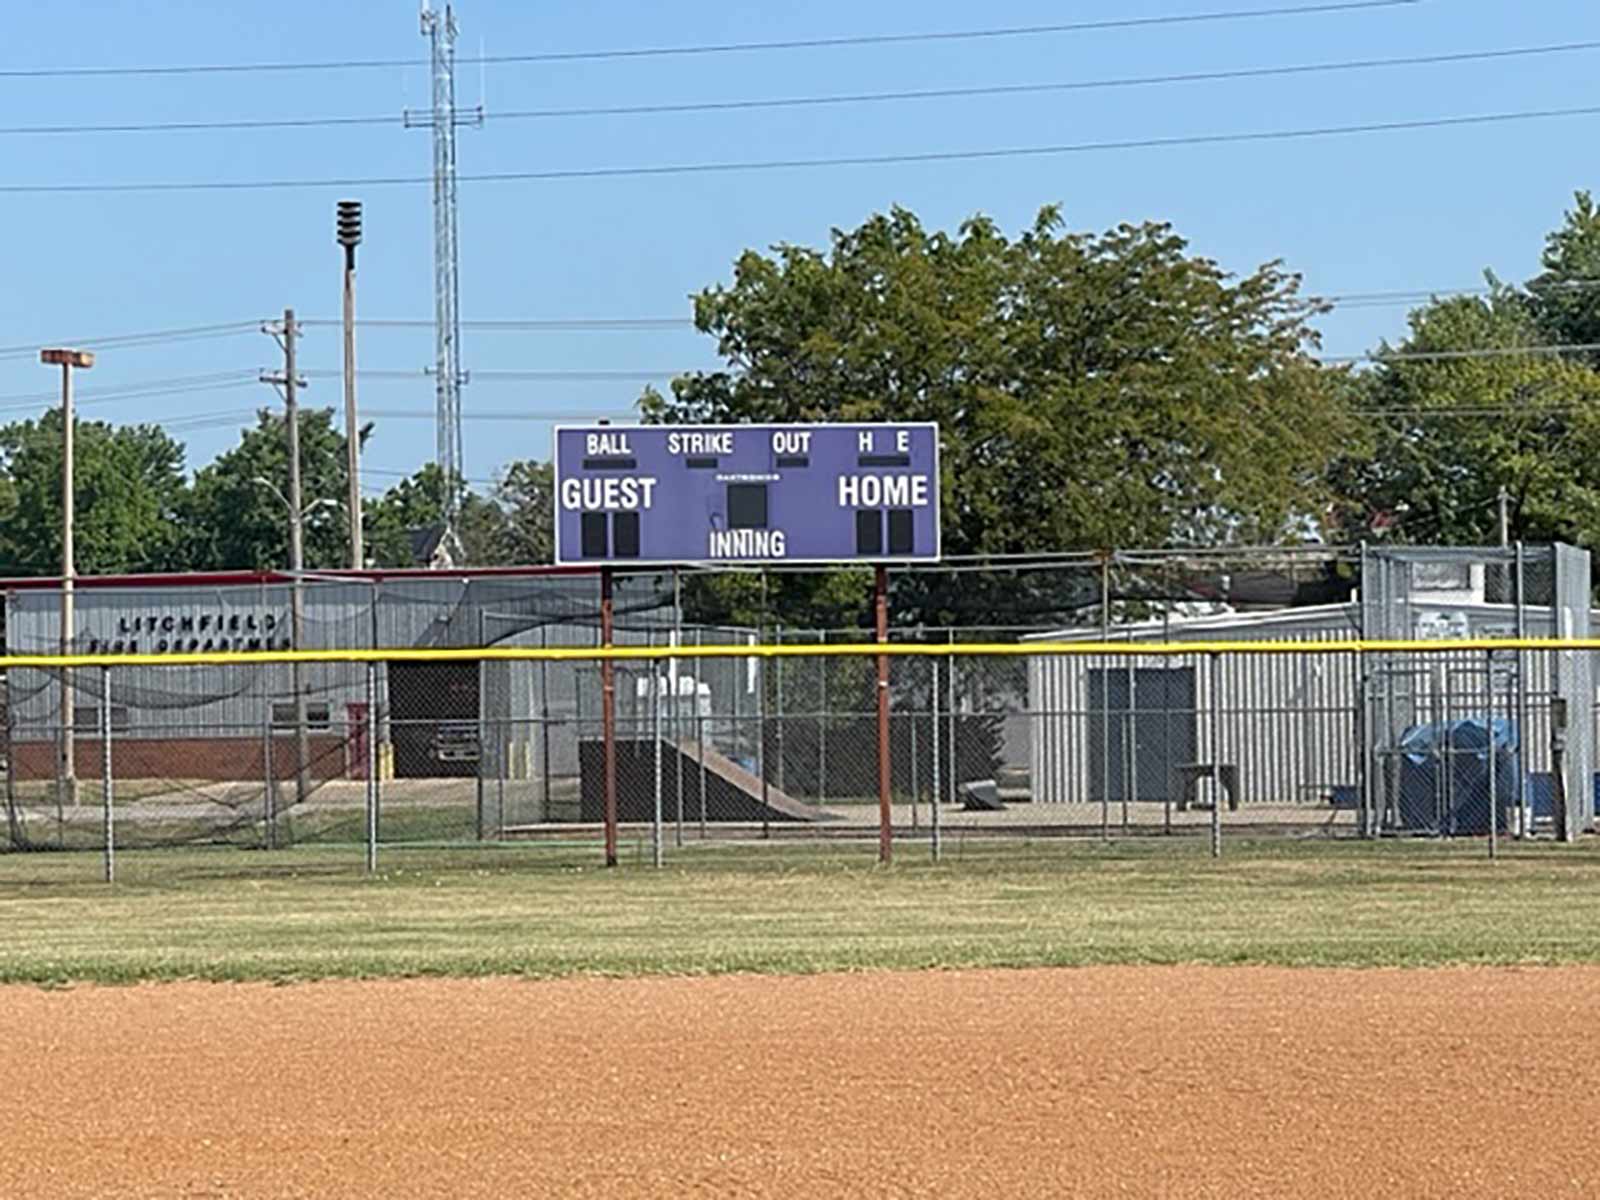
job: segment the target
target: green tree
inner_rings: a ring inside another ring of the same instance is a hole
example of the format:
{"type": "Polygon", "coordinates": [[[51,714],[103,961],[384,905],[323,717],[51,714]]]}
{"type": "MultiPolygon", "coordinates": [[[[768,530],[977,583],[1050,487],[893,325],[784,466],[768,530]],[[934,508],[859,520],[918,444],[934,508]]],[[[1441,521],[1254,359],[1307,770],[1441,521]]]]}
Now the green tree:
{"type": "MultiPolygon", "coordinates": [[[[739,257],[731,285],[710,288],[695,297],[696,328],[714,337],[727,369],[679,377],[666,395],[647,390],[640,403],[647,420],[665,422],[932,420],[942,427],[943,544],[947,555],[985,555],[1177,543],[1206,544],[1295,538],[1328,500],[1326,463],[1353,436],[1342,389],[1313,360],[1315,306],[1298,295],[1298,278],[1271,262],[1238,279],[1198,255],[1165,224],[1124,225],[1100,234],[1069,232],[1051,207],[1020,237],[1008,240],[988,218],[972,218],[955,235],[929,231],[905,209],[873,217],[855,231],[836,231],[827,252],[789,244],[739,257]]],[[[969,577],[956,593],[993,619],[1015,610],[1019,591],[969,577]]],[[[942,614],[925,598],[906,597],[903,614],[935,622],[942,614]]]]}
{"type": "MultiPolygon", "coordinates": [[[[1600,346],[1600,209],[1588,191],[1577,192],[1573,208],[1566,213],[1562,226],[1548,235],[1542,259],[1543,271],[1527,284],[1528,302],[1538,329],[1547,341],[1565,345],[1600,346]]],[[[1576,357],[1600,367],[1600,350],[1590,350],[1576,357]]]]}
{"type": "Polygon", "coordinates": [[[554,518],[553,473],[550,464],[520,459],[509,464],[500,474],[491,497],[503,515],[503,541],[501,546],[504,562],[509,565],[547,564],[553,561],[554,518]]]}
{"type": "MultiPolygon", "coordinates": [[[[406,567],[417,565],[412,531],[437,531],[442,523],[446,493],[444,472],[432,462],[388,490],[381,498],[367,505],[365,530],[368,558],[380,567],[406,567]]],[[[494,501],[467,490],[460,497],[459,533],[464,559],[460,566],[501,566],[507,562],[506,518],[494,501]]]]}
{"type": "MultiPolygon", "coordinates": [[[[75,558],[78,571],[88,574],[163,571],[181,566],[185,555],[178,515],[185,494],[184,448],[157,426],[77,421],[75,427],[75,558]]],[[[58,409],[40,418],[0,427],[0,570],[13,575],[58,574],[61,564],[62,417],[58,409]]]]}
{"type": "MultiPolygon", "coordinates": [[[[285,569],[289,564],[289,515],[285,500],[289,493],[286,421],[281,413],[260,409],[255,427],[243,430],[239,444],[197,472],[185,509],[186,540],[190,548],[189,565],[197,569],[285,569]]],[[[329,569],[349,565],[348,530],[345,504],[347,475],[345,437],[336,429],[330,409],[302,409],[299,422],[302,506],[304,513],[304,558],[307,569],[329,569]]]]}
{"type": "Polygon", "coordinates": [[[1343,496],[1338,519],[1349,538],[1381,535],[1412,543],[1491,544],[1498,540],[1498,498],[1502,487],[1508,496],[1510,537],[1534,541],[1563,540],[1591,546],[1600,545],[1600,375],[1583,363],[1543,354],[1471,355],[1473,351],[1503,351],[1533,345],[1546,336],[1521,296],[1502,288],[1486,299],[1460,297],[1436,301],[1410,315],[1410,336],[1393,350],[1399,354],[1358,380],[1365,415],[1378,431],[1372,454],[1342,457],[1333,464],[1332,483],[1343,496]],[[1450,355],[1436,359],[1399,356],[1431,353],[1450,355]]]}

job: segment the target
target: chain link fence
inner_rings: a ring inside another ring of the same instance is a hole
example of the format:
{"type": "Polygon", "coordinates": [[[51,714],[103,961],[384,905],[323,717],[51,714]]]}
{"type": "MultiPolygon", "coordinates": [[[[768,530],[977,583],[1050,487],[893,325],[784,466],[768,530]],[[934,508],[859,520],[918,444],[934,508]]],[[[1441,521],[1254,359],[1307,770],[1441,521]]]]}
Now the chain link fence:
{"type": "MultiPolygon", "coordinates": [[[[380,847],[539,845],[554,863],[594,863],[611,790],[622,841],[640,861],[722,841],[875,840],[886,818],[897,843],[941,853],[975,839],[1194,836],[1218,845],[1229,832],[1360,838],[1401,836],[1572,837],[1593,826],[1596,725],[1592,654],[1578,649],[1475,649],[1473,641],[1589,637],[1589,556],[1565,546],[1458,551],[1262,552],[1239,556],[1130,554],[1072,562],[910,572],[895,592],[881,726],[879,660],[867,628],[800,629],[764,619],[719,623],[683,600],[686,579],[661,573],[616,579],[613,644],[658,653],[612,661],[613,714],[608,738],[595,578],[562,572],[80,590],[77,649],[104,657],[94,666],[13,665],[6,675],[3,851],[211,846],[270,851],[327,846],[372,864],[380,847]],[[1061,624],[907,624],[906,616],[945,612],[968,592],[986,607],[1008,592],[1061,624]],[[228,655],[294,649],[303,661],[254,663],[228,655]],[[166,663],[176,653],[216,659],[166,663]]],[[[14,657],[59,647],[58,597],[44,589],[7,595],[7,647],[14,657]]]]}

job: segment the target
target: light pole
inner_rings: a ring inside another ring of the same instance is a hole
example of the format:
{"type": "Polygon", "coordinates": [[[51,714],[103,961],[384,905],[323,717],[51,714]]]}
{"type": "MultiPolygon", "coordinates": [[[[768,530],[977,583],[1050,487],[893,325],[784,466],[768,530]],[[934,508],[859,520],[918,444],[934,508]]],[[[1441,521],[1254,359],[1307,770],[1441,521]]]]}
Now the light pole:
{"type": "Polygon", "coordinates": [[[355,343],[354,327],[356,250],[362,235],[362,207],[359,201],[343,200],[337,202],[336,234],[338,243],[344,248],[343,293],[343,373],[347,459],[350,565],[354,571],[364,567],[363,522],[359,476],[359,431],[357,425],[355,343]]]}
{"type": "MultiPolygon", "coordinates": [[[[74,546],[74,429],[75,423],[72,392],[72,369],[90,369],[94,363],[93,352],[64,348],[41,349],[41,362],[46,365],[60,365],[62,375],[63,468],[62,473],[62,571],[60,613],[60,649],[63,656],[72,653],[75,639],[74,589],[76,572],[74,546]]],[[[70,670],[62,668],[60,682],[60,760],[58,766],[59,802],[76,805],[78,801],[75,762],[75,703],[70,670]]]]}
{"type": "MultiPolygon", "coordinates": [[[[286,508],[290,521],[291,623],[291,637],[294,649],[303,649],[304,611],[303,586],[303,530],[305,517],[323,507],[336,506],[336,501],[321,498],[308,507],[299,507],[275,485],[263,476],[255,476],[251,482],[270,491],[286,508]]],[[[301,663],[297,660],[291,663],[291,688],[294,698],[296,741],[296,800],[302,804],[307,798],[310,790],[308,773],[310,754],[308,725],[301,663]]]]}

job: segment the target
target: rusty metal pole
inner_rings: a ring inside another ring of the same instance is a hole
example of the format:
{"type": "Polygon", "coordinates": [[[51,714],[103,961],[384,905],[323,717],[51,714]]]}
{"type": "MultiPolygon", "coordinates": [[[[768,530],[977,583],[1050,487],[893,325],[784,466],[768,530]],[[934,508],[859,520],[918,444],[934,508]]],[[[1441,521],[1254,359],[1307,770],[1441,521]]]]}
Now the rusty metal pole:
{"type": "MultiPolygon", "coordinates": [[[[601,660],[603,754],[604,758],[604,815],[605,865],[612,869],[618,865],[618,849],[616,769],[614,664],[608,656],[601,660]]],[[[605,566],[601,571],[601,642],[603,648],[608,649],[613,645],[613,582],[611,569],[605,566]]]]}
{"type": "MultiPolygon", "coordinates": [[[[877,712],[879,791],[879,862],[887,865],[892,860],[892,831],[890,733],[889,655],[880,652],[877,658],[877,712]]],[[[888,641],[887,584],[887,567],[878,564],[875,571],[875,612],[877,640],[881,646],[888,641]]]]}

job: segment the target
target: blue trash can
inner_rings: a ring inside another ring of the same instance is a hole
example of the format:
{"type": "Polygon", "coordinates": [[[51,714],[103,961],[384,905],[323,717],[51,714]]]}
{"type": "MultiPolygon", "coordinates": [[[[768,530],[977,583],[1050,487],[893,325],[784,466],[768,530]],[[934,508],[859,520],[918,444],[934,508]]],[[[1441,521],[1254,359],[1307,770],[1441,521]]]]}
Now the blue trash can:
{"type": "Polygon", "coordinates": [[[1502,833],[1508,829],[1508,810],[1521,804],[1522,790],[1518,733],[1515,723],[1502,718],[1473,717],[1413,726],[1401,737],[1399,816],[1402,827],[1415,831],[1445,834],[1483,834],[1489,832],[1491,777],[1498,806],[1496,829],[1502,833]]]}

